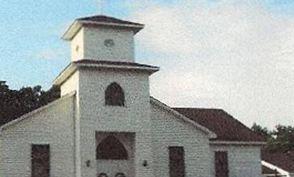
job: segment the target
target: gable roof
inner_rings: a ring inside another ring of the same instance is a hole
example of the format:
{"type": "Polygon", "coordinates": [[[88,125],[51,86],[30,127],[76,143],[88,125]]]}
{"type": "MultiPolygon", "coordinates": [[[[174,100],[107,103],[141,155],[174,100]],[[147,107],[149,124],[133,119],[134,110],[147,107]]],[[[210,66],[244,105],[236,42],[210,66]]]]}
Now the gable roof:
{"type": "Polygon", "coordinates": [[[263,150],[261,154],[262,158],[262,160],[273,165],[278,167],[281,168],[281,169],[291,173],[294,173],[294,151],[282,152],[272,152],[263,150]]]}
{"type": "Polygon", "coordinates": [[[64,34],[62,38],[65,40],[71,40],[83,26],[90,26],[94,27],[101,26],[114,28],[118,29],[128,29],[133,31],[134,33],[135,34],[145,27],[143,26],[145,25],[138,23],[132,22],[111,17],[103,15],[95,15],[97,16],[92,16],[80,18],[76,19],[69,27],[64,34]]]}
{"type": "Polygon", "coordinates": [[[194,121],[193,121],[181,114],[176,111],[165,104],[156,99],[152,97],[150,97],[150,103],[163,109],[169,112],[178,118],[179,118],[188,123],[189,123],[208,135],[210,139],[216,138],[217,135],[214,132],[203,126],[194,121]]]}
{"type": "Polygon", "coordinates": [[[84,17],[76,19],[79,21],[87,21],[96,22],[113,23],[119,24],[136,25],[143,25],[143,24],[127,21],[112,17],[103,15],[96,15],[94,16],[84,17]]]}
{"type": "Polygon", "coordinates": [[[263,142],[265,141],[264,137],[261,136],[255,133],[239,121],[223,110],[219,109],[210,109],[190,108],[172,108],[175,110],[201,125],[216,133],[218,137],[212,140],[223,141],[248,142],[263,142]]]}

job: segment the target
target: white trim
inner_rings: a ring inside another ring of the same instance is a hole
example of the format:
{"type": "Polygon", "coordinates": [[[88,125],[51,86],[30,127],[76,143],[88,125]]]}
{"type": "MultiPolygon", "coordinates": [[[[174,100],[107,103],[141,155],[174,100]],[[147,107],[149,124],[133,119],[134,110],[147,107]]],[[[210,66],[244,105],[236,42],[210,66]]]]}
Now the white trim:
{"type": "Polygon", "coordinates": [[[53,84],[56,85],[60,85],[66,81],[77,69],[79,67],[92,67],[106,69],[112,68],[110,69],[130,70],[137,70],[146,71],[151,74],[158,71],[159,69],[159,67],[154,67],[136,66],[117,65],[98,63],[72,63],[54,80],[53,84]]]}
{"type": "Polygon", "coordinates": [[[158,100],[152,97],[150,97],[150,103],[155,105],[173,114],[177,117],[180,118],[186,122],[191,124],[195,126],[197,128],[209,135],[209,139],[210,138],[212,139],[217,137],[217,135],[216,134],[205,127],[193,121],[176,111],[171,108],[158,100]]]}
{"type": "Polygon", "coordinates": [[[285,177],[291,177],[289,172],[283,169],[279,168],[279,167],[272,164],[268,162],[262,160],[261,162],[263,166],[264,166],[273,170],[278,170],[276,171],[283,175],[285,175],[285,177]]]}
{"type": "Polygon", "coordinates": [[[123,24],[119,23],[107,22],[99,22],[88,20],[79,20],[77,21],[83,24],[93,24],[97,25],[110,26],[116,26],[123,27],[136,28],[140,29],[144,28],[144,25],[142,24],[123,24]]]}
{"type": "Polygon", "coordinates": [[[262,174],[262,176],[267,177],[287,177],[284,175],[280,174],[276,175],[274,174],[262,174]]]}
{"type": "Polygon", "coordinates": [[[66,67],[55,79],[53,82],[53,85],[58,85],[58,86],[65,82],[72,74],[74,74],[77,69],[77,67],[71,63],[71,64],[66,67]]]}
{"type": "Polygon", "coordinates": [[[159,69],[158,67],[154,67],[138,66],[131,66],[119,65],[105,64],[97,63],[97,64],[95,63],[91,64],[83,63],[79,63],[78,66],[81,67],[93,67],[102,68],[109,69],[107,68],[116,69],[135,70],[144,70],[148,71],[152,73],[158,71],[159,69]]]}
{"type": "Polygon", "coordinates": [[[73,35],[74,37],[81,28],[83,26],[79,23],[78,22],[76,19],[66,30],[62,37],[60,38],[64,40],[68,40],[68,41],[73,39],[73,35]]]}
{"type": "MultiPolygon", "coordinates": [[[[151,98],[151,103],[152,103],[160,107],[161,107],[177,116],[178,117],[183,119],[183,120],[192,124],[201,130],[209,134],[210,139],[213,139],[217,138],[217,135],[213,132],[207,128],[201,125],[181,114],[175,110],[166,105],[158,100],[152,97],[151,98]]],[[[212,145],[248,145],[261,146],[266,144],[266,142],[252,142],[235,141],[237,142],[231,141],[213,141],[209,140],[211,141],[209,143],[212,145]]]]}
{"type": "Polygon", "coordinates": [[[274,175],[276,174],[262,174],[262,176],[267,177],[287,177],[284,175],[280,174],[274,175]]]}
{"type": "Polygon", "coordinates": [[[144,26],[143,24],[139,25],[133,24],[122,24],[118,23],[100,22],[96,22],[88,20],[75,20],[67,29],[65,33],[63,34],[62,39],[67,40],[72,40],[73,38],[82,27],[84,25],[90,24],[94,25],[109,26],[113,26],[122,27],[138,29],[134,31],[136,33],[142,29],[144,28],[144,26]]]}
{"type": "Polygon", "coordinates": [[[262,142],[248,141],[249,142],[245,141],[210,141],[210,145],[252,145],[259,146],[266,145],[266,142],[262,142]]]}
{"type": "Polygon", "coordinates": [[[33,112],[30,112],[16,119],[5,124],[0,127],[0,136],[2,132],[9,127],[18,123],[28,118],[32,117],[32,116],[45,110],[51,108],[51,107],[56,105],[62,101],[66,99],[70,98],[75,95],[76,92],[74,91],[70,93],[50,103],[44,106],[32,111],[33,112]]]}

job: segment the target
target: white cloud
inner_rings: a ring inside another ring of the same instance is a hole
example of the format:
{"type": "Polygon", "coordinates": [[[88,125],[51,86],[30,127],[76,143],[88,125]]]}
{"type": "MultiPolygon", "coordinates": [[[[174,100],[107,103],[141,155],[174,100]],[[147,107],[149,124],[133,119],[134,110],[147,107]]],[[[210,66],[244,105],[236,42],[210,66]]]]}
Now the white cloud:
{"type": "Polygon", "coordinates": [[[50,48],[41,50],[36,54],[35,53],[33,57],[37,59],[48,60],[54,60],[59,59],[64,57],[64,55],[65,55],[63,50],[57,49],[51,49],[50,48]]]}
{"type": "Polygon", "coordinates": [[[153,95],[163,101],[173,106],[222,107],[250,126],[254,121],[272,127],[277,123],[294,124],[294,25],[294,19],[284,19],[273,14],[255,1],[224,0],[209,4],[205,1],[184,1],[180,4],[167,6],[163,6],[147,1],[140,6],[133,4],[133,17],[138,21],[146,24],[146,28],[138,35],[139,50],[143,51],[145,55],[152,53],[153,60],[147,62],[158,64],[163,70],[152,78],[151,90],[153,95]]]}

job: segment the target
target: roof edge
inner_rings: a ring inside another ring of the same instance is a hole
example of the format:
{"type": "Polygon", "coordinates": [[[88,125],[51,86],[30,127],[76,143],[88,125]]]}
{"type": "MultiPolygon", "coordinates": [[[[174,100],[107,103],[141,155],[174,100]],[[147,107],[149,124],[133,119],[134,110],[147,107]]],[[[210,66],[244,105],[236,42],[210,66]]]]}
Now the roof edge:
{"type": "MultiPolygon", "coordinates": [[[[261,144],[261,145],[267,141],[260,135],[255,132],[252,131],[252,130],[239,120],[223,109],[221,108],[204,108],[186,107],[176,107],[172,109],[174,109],[178,110],[181,114],[181,109],[203,111],[220,111],[224,114],[226,115],[226,119],[229,118],[231,123],[237,124],[239,128],[243,128],[243,129],[252,133],[251,136],[255,135],[259,137],[254,139],[250,138],[245,138],[245,140],[241,138],[242,139],[238,138],[237,140],[233,140],[222,138],[216,139],[212,141],[217,142],[221,142],[224,144],[228,144],[227,142],[247,142],[253,144],[261,144]]],[[[191,118],[190,116],[191,120],[193,120],[192,116],[191,118]]],[[[194,121],[198,122],[195,120],[194,120],[194,121]]],[[[205,125],[206,124],[202,125],[205,126],[205,125]]],[[[230,134],[229,136],[231,136],[230,134]]],[[[233,143],[235,144],[237,143],[233,143]]],[[[213,131],[213,128],[212,129],[213,131]]]]}
{"type": "Polygon", "coordinates": [[[142,25],[144,24],[136,22],[135,22],[127,20],[121,19],[116,17],[100,14],[101,15],[94,14],[94,15],[83,17],[77,18],[77,20],[85,20],[96,21],[100,18],[101,21],[103,19],[107,21],[105,22],[116,21],[115,23],[127,24],[142,25]],[[109,20],[106,20],[107,19],[109,20]]]}
{"type": "Polygon", "coordinates": [[[69,41],[73,39],[73,38],[83,26],[90,25],[98,26],[115,27],[122,28],[133,29],[135,35],[137,33],[145,27],[145,25],[141,24],[123,24],[111,22],[96,22],[88,20],[82,20],[76,19],[66,30],[64,34],[62,35],[62,39],[65,40],[69,41]]]}
{"type": "Polygon", "coordinates": [[[71,23],[69,27],[67,27],[64,33],[61,38],[62,39],[68,41],[69,41],[73,39],[73,36],[75,36],[81,28],[82,27],[81,23],[80,25],[76,19],[73,23],[71,23]]]}
{"type": "Polygon", "coordinates": [[[53,84],[54,85],[60,86],[61,85],[72,75],[74,74],[77,69],[77,68],[75,65],[74,67],[72,63],[71,63],[62,70],[64,71],[60,71],[62,72],[54,79],[53,84]]]}
{"type": "Polygon", "coordinates": [[[76,66],[83,67],[89,67],[106,68],[118,69],[135,70],[144,70],[149,72],[152,73],[159,71],[159,67],[151,66],[153,67],[143,66],[135,66],[121,65],[117,65],[109,63],[110,64],[90,63],[74,63],[78,65],[76,66]]]}
{"type": "Polygon", "coordinates": [[[210,140],[210,145],[248,145],[257,146],[261,146],[266,145],[266,142],[252,141],[226,141],[212,140],[211,142],[210,140]]]}
{"type": "Polygon", "coordinates": [[[23,115],[20,117],[5,124],[1,126],[0,127],[0,135],[1,135],[3,131],[7,128],[20,122],[26,119],[31,117],[32,116],[56,105],[61,102],[74,96],[75,96],[76,92],[74,91],[73,91],[58,99],[39,108],[32,111],[28,113],[23,115]]]}
{"type": "Polygon", "coordinates": [[[163,103],[151,96],[150,99],[150,103],[162,108],[167,111],[175,115],[176,117],[180,118],[186,122],[191,124],[205,133],[208,134],[209,138],[212,139],[216,138],[218,136],[215,133],[203,126],[191,120],[185,116],[174,110],[170,107],[163,103]]]}
{"type": "Polygon", "coordinates": [[[153,67],[143,66],[135,66],[121,65],[117,65],[109,63],[110,64],[100,63],[82,63],[72,62],[61,72],[53,82],[54,85],[60,85],[64,83],[79,67],[89,67],[105,69],[109,69],[128,70],[136,70],[145,71],[149,73],[150,74],[152,74],[158,71],[159,71],[159,67],[151,66],[153,67]]]}
{"type": "Polygon", "coordinates": [[[226,111],[222,108],[220,108],[210,107],[212,108],[208,107],[196,107],[198,108],[194,107],[172,107],[172,109],[193,109],[197,108],[195,109],[206,110],[213,110],[224,111],[224,112],[226,111]]]}
{"type": "Polygon", "coordinates": [[[290,177],[290,172],[287,171],[273,164],[263,160],[261,162],[263,166],[267,167],[268,168],[274,170],[278,170],[276,171],[283,175],[286,175],[286,177],[290,177]]]}

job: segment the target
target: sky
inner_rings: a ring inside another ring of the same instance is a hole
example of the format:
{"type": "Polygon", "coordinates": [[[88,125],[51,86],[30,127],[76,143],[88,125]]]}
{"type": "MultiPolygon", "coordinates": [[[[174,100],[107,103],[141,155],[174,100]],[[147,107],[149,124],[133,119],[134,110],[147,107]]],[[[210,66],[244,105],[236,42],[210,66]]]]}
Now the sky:
{"type": "Polygon", "coordinates": [[[184,107],[219,108],[224,109],[249,127],[255,122],[272,129],[276,124],[294,125],[294,0],[169,0],[106,0],[102,1],[96,0],[69,0],[65,1],[55,0],[44,0],[40,1],[30,0],[11,0],[0,2],[0,67],[0,80],[5,80],[11,88],[16,89],[26,86],[42,85],[45,89],[50,88],[53,80],[70,62],[69,43],[60,39],[67,26],[71,24],[75,18],[98,14],[102,14],[146,24],[146,28],[136,35],[136,62],[160,66],[161,71],[153,75],[150,82],[151,95],[171,106],[184,107]]]}

